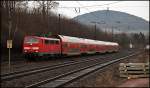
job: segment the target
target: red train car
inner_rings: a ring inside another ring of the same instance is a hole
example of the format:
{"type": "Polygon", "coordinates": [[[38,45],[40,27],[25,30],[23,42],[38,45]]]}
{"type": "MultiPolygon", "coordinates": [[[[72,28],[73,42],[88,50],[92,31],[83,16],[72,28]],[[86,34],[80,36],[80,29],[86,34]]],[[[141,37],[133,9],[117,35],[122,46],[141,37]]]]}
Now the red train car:
{"type": "Polygon", "coordinates": [[[66,55],[70,55],[87,54],[99,53],[112,52],[117,52],[119,48],[119,47],[118,43],[112,42],[101,41],[88,39],[81,38],[75,37],[66,36],[62,35],[53,35],[48,38],[44,37],[32,36],[25,36],[24,41],[23,48],[23,52],[27,57],[40,56],[48,55],[55,56],[66,55]]]}

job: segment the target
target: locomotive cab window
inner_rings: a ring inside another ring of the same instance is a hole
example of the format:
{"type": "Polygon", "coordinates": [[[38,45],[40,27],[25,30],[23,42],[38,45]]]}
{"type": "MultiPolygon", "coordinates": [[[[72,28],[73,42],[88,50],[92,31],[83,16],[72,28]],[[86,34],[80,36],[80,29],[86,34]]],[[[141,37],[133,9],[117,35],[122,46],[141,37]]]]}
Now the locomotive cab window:
{"type": "Polygon", "coordinates": [[[31,37],[26,37],[24,42],[27,43],[39,43],[39,39],[31,37]]]}

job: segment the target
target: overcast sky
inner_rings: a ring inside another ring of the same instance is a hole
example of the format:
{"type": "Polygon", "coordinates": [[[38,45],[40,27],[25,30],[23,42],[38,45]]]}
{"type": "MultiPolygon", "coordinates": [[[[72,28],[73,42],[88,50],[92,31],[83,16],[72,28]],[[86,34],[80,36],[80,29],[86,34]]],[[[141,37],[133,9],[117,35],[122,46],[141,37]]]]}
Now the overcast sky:
{"type": "Polygon", "coordinates": [[[59,13],[57,14],[62,14],[69,18],[72,18],[78,15],[80,15],[91,12],[99,10],[106,10],[108,6],[110,10],[112,10],[124,12],[140,17],[148,21],[149,21],[149,1],[56,1],[59,2],[59,6],[58,9],[53,10],[53,11],[59,13]],[[79,9],[80,7],[80,11],[79,13],[79,9]],[[75,9],[76,7],[76,11],[75,9]]]}

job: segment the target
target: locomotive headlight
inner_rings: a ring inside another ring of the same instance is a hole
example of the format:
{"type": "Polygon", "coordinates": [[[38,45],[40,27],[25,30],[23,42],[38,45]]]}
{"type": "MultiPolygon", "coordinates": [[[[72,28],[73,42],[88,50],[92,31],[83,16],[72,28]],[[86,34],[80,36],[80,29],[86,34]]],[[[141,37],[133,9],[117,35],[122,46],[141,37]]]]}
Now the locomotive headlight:
{"type": "Polygon", "coordinates": [[[37,50],[40,48],[38,47],[32,47],[32,49],[37,50]]]}
{"type": "Polygon", "coordinates": [[[30,49],[30,47],[24,47],[24,49],[30,49]]]}

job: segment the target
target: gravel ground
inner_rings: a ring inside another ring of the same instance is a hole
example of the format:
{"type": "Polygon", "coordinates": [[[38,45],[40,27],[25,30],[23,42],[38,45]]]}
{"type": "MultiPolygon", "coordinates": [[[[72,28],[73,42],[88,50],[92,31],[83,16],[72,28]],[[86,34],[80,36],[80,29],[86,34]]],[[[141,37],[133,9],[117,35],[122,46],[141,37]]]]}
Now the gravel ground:
{"type": "MultiPolygon", "coordinates": [[[[145,52],[141,54],[130,58],[125,60],[123,60],[114,64],[110,66],[105,67],[103,70],[99,71],[97,71],[89,75],[85,76],[81,79],[77,80],[77,81],[72,83],[68,85],[65,85],[65,87],[113,87],[122,85],[124,82],[129,81],[125,78],[121,78],[119,77],[119,73],[118,66],[119,68],[119,63],[137,62],[137,63],[140,62],[145,62],[149,61],[149,52],[145,52]]],[[[146,87],[150,85],[146,84],[146,85],[144,84],[143,88],[144,87],[146,86],[146,87]]],[[[149,83],[150,82],[146,82],[144,83],[149,83]]],[[[127,87],[129,86],[125,86],[123,87],[127,87]]]]}
{"type": "MultiPolygon", "coordinates": [[[[4,61],[6,62],[1,62],[1,74],[7,73],[9,72],[20,71],[30,69],[37,68],[50,65],[58,64],[63,63],[69,61],[78,61],[88,58],[100,57],[104,57],[118,54],[116,53],[112,53],[114,54],[109,54],[95,55],[81,56],[76,56],[61,58],[61,59],[59,58],[55,59],[57,58],[52,58],[48,59],[42,58],[45,60],[34,61],[30,61],[24,60],[26,59],[22,57],[22,61],[18,60],[20,61],[12,61],[11,64],[11,69],[8,68],[8,62],[4,61]]],[[[125,51],[121,51],[121,53],[125,53],[129,51],[127,50],[125,51]]],[[[14,59],[16,58],[11,58],[14,59]]]]}
{"type": "MultiPolygon", "coordinates": [[[[8,64],[9,63],[4,62],[6,63],[1,63],[1,74],[12,72],[26,70],[31,69],[38,68],[42,67],[47,66],[58,64],[65,63],[63,62],[75,61],[79,61],[89,58],[93,58],[97,57],[102,58],[102,57],[111,56],[115,55],[115,53],[111,54],[97,55],[82,56],[76,56],[72,57],[60,58],[62,59],[58,58],[54,59],[55,58],[46,59],[42,58],[45,60],[31,61],[25,61],[27,60],[20,61],[16,61],[11,64],[11,68],[9,71],[8,64]]],[[[23,57],[22,59],[24,59],[23,57]]]]}
{"type": "MultiPolygon", "coordinates": [[[[74,70],[79,68],[84,67],[92,63],[81,63],[83,64],[73,66],[69,66],[61,69],[50,71],[39,73],[35,75],[35,74],[30,76],[24,77],[9,81],[2,82],[2,86],[9,87],[7,86],[11,87],[9,86],[14,87],[20,87],[31,84],[31,83],[38,82],[38,81],[53,77],[60,74],[65,73],[72,70],[72,69],[74,70]]],[[[124,55],[129,53],[128,51],[124,51],[126,52],[122,52],[113,54],[106,54],[107,57],[107,55],[109,56],[107,60],[107,58],[103,59],[100,59],[99,63],[100,61],[101,63],[105,61],[105,62],[108,61],[113,57],[117,58],[115,57],[121,57],[121,55],[124,55]]],[[[48,62],[49,61],[46,61],[42,62],[37,62],[41,64],[39,65],[38,66],[44,65],[43,64],[45,65],[46,63],[50,64],[50,62],[53,63],[50,61],[48,62]]],[[[92,58],[92,59],[96,58],[100,58],[102,56],[96,55],[98,56],[92,56],[87,58],[92,58]]],[[[25,65],[25,68],[20,67],[23,69],[27,68],[25,65]]],[[[34,64],[36,68],[37,66],[38,65],[36,65],[34,64]]],[[[57,60],[61,62],[63,61],[59,60],[57,60]]],[[[78,59],[78,62],[80,59],[82,58],[78,59]]],[[[85,59],[88,57],[84,58],[85,59]]],[[[65,58],[68,59],[70,58],[65,58]]],[[[30,66],[31,68],[31,65],[30,66]]]]}

